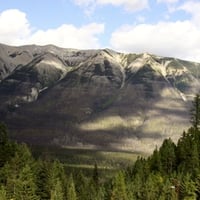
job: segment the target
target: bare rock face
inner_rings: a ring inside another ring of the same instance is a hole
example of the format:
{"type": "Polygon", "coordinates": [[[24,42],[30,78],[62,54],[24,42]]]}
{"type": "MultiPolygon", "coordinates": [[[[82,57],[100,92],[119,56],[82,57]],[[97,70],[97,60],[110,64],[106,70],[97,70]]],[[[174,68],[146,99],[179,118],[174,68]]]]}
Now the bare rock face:
{"type": "Polygon", "coordinates": [[[6,122],[11,130],[13,138],[33,144],[55,144],[65,146],[71,146],[115,149],[148,152],[152,151],[156,145],[160,144],[164,138],[170,137],[176,141],[183,131],[189,127],[189,112],[191,101],[196,93],[200,91],[200,64],[172,58],[161,57],[149,54],[122,54],[109,49],[99,50],[86,50],[64,49],[52,45],[44,46],[31,46],[13,47],[0,44],[0,119],[6,122]]]}

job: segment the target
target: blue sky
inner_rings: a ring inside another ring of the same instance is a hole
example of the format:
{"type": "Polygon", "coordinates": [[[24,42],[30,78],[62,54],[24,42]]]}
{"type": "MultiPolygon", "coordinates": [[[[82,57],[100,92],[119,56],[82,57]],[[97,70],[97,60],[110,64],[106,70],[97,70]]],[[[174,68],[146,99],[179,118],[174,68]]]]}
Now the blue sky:
{"type": "Polygon", "coordinates": [[[138,53],[147,52],[163,56],[171,56],[200,62],[200,0],[14,0],[7,0],[0,3],[0,43],[12,45],[37,44],[41,45],[50,44],[54,44],[61,47],[68,48],[90,49],[103,48],[111,48],[117,51],[138,53]]]}

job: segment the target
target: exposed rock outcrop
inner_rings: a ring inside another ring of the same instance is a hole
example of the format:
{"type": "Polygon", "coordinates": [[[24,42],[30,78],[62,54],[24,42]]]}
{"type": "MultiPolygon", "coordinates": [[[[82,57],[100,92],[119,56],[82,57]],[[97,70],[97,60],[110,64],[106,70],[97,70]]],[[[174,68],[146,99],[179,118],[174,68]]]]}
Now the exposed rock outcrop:
{"type": "Polygon", "coordinates": [[[100,148],[123,149],[127,150],[149,152],[165,138],[170,137],[175,140],[179,137],[183,130],[189,128],[189,111],[191,100],[200,89],[200,64],[177,59],[157,56],[146,53],[142,54],[122,54],[109,49],[97,50],[87,50],[65,49],[50,45],[46,46],[37,46],[33,45],[17,47],[8,46],[0,44],[0,119],[7,123],[12,132],[12,136],[18,140],[40,144],[54,144],[76,146],[86,146],[100,148]]]}

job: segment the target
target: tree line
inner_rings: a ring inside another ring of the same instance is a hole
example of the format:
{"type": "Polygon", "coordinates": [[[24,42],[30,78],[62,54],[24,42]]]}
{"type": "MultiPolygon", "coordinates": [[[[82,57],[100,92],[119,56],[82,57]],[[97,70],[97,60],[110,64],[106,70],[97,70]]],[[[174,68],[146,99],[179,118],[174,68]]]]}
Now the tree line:
{"type": "Polygon", "coordinates": [[[133,165],[119,171],[109,180],[101,181],[99,177],[99,172],[97,164],[94,164],[93,176],[89,177],[82,173],[70,174],[66,173],[64,165],[57,160],[46,159],[42,158],[36,159],[32,156],[30,150],[26,144],[18,144],[8,139],[8,132],[4,124],[0,124],[0,200],[91,200],[196,200],[200,200],[200,96],[196,95],[193,102],[191,112],[191,126],[188,131],[184,132],[176,144],[169,138],[165,139],[160,147],[155,149],[151,156],[147,158],[139,157],[133,165]]]}

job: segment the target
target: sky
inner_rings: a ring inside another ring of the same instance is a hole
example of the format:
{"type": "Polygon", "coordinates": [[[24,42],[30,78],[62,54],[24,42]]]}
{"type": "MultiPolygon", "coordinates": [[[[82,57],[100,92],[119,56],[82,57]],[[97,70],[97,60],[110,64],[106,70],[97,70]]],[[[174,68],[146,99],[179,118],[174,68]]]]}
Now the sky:
{"type": "Polygon", "coordinates": [[[174,57],[193,61],[200,62],[200,0],[0,0],[0,43],[17,46],[29,44],[45,45],[52,44],[66,48],[88,49],[109,48],[120,52],[129,53],[142,53],[146,52],[162,56],[174,57]]]}

